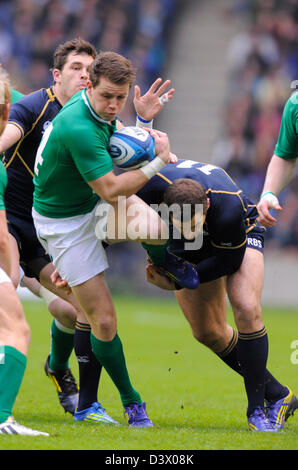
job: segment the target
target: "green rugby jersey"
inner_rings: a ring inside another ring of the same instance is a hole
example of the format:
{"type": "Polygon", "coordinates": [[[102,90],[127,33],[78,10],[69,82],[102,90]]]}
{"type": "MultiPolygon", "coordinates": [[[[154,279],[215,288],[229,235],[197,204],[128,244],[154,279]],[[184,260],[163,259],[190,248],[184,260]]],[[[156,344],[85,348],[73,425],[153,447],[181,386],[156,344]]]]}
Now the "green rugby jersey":
{"type": "Polygon", "coordinates": [[[278,156],[287,159],[294,159],[298,157],[298,92],[294,92],[291,96],[287,101],[283,113],[279,135],[277,143],[274,152],[278,156]]]}
{"type": "Polygon", "coordinates": [[[5,210],[4,196],[7,184],[7,176],[5,168],[2,162],[0,160],[0,210],[5,210]]]}
{"type": "Polygon", "coordinates": [[[25,96],[25,95],[18,91],[14,89],[9,90],[11,91],[11,102],[12,104],[16,102],[21,99],[21,98],[25,96]]]}
{"type": "Polygon", "coordinates": [[[107,150],[108,143],[111,135],[116,129],[115,122],[111,125],[98,116],[90,105],[85,89],[72,97],[62,109],[45,131],[36,156],[34,183],[35,187],[33,205],[34,209],[40,214],[52,218],[65,218],[87,213],[93,210],[99,198],[87,183],[105,175],[113,169],[112,159],[107,150]]]}

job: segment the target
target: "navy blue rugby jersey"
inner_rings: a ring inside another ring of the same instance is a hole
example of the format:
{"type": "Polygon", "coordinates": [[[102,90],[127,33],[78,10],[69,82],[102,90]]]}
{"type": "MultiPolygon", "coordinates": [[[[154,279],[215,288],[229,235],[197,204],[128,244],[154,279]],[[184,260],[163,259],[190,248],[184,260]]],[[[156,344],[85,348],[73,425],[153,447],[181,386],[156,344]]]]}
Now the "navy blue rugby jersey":
{"type": "Polygon", "coordinates": [[[63,107],[55,95],[52,87],[47,89],[43,88],[24,97],[18,101],[11,105],[9,122],[17,126],[22,131],[22,136],[19,142],[4,153],[3,161],[7,171],[8,183],[5,198],[7,212],[12,214],[31,219],[34,187],[33,181],[35,158],[43,133],[49,124],[63,107]]]}
{"type": "Polygon", "coordinates": [[[209,164],[180,159],[176,164],[169,164],[149,181],[137,194],[142,199],[148,204],[159,205],[163,200],[163,194],[168,185],[180,178],[187,178],[198,181],[203,186],[210,201],[210,206],[207,212],[206,219],[203,229],[203,243],[200,249],[185,249],[185,244],[190,241],[183,238],[172,240],[170,246],[171,251],[196,265],[201,282],[208,282],[224,275],[233,273],[240,267],[246,248],[247,234],[257,230],[261,233],[264,229],[257,222],[258,213],[255,205],[245,196],[241,190],[223,169],[209,164]]]}

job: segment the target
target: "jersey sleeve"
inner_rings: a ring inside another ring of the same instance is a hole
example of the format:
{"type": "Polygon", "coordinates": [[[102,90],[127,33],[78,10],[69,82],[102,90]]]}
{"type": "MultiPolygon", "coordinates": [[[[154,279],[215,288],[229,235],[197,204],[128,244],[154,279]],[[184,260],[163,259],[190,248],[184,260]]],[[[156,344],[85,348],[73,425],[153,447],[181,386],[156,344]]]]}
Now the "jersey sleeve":
{"type": "Polygon", "coordinates": [[[85,129],[78,129],[77,132],[73,132],[70,139],[68,141],[68,145],[73,159],[78,170],[85,181],[89,182],[103,176],[112,170],[113,170],[113,165],[111,157],[107,150],[108,143],[106,137],[98,132],[92,131],[86,132],[85,129]]]}
{"type": "Polygon", "coordinates": [[[0,210],[5,210],[5,206],[4,197],[7,184],[7,176],[6,171],[1,161],[0,164],[0,210]]]}
{"type": "Polygon", "coordinates": [[[278,156],[282,158],[289,159],[293,159],[298,157],[298,93],[294,93],[288,100],[286,104],[283,112],[281,124],[277,143],[275,147],[274,153],[278,156]]]}

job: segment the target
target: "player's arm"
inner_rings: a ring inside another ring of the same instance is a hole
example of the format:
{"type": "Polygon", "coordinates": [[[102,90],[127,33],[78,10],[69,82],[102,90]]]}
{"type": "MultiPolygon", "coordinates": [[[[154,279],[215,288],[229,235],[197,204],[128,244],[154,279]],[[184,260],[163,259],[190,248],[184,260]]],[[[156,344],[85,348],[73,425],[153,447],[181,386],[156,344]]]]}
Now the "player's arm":
{"type": "Polygon", "coordinates": [[[21,128],[18,126],[12,123],[8,123],[3,133],[0,138],[0,153],[4,152],[17,143],[21,138],[23,134],[21,128]]]}
{"type": "Polygon", "coordinates": [[[9,239],[9,235],[7,227],[6,214],[5,210],[0,210],[0,267],[6,272],[8,276],[10,276],[11,270],[10,248],[9,239]]]}
{"type": "Polygon", "coordinates": [[[269,210],[272,209],[280,210],[282,209],[278,201],[277,197],[280,193],[289,183],[293,177],[298,160],[297,158],[289,159],[282,158],[274,154],[268,166],[264,185],[261,198],[257,207],[260,215],[259,222],[268,227],[274,226],[277,220],[270,214],[269,210]]]}
{"type": "Polygon", "coordinates": [[[93,181],[89,181],[88,183],[97,194],[108,203],[113,204],[118,202],[118,196],[123,196],[128,197],[135,193],[145,185],[151,177],[159,171],[169,162],[170,156],[170,150],[168,137],[165,133],[154,130],[149,131],[155,140],[155,146],[157,157],[145,166],[140,169],[130,171],[117,175],[112,171],[109,172],[93,181]]]}

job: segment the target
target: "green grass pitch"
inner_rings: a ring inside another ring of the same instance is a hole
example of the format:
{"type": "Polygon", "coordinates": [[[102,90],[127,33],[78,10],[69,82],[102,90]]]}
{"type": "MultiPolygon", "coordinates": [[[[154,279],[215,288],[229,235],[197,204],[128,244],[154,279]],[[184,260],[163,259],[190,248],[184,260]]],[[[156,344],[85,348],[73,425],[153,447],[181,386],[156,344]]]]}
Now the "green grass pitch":
{"type": "MultiPolygon", "coordinates": [[[[118,330],[124,346],[128,366],[133,384],[140,392],[147,405],[147,412],[156,425],[148,429],[129,429],[125,422],[118,393],[104,371],[101,378],[99,398],[109,414],[121,423],[120,427],[105,426],[89,423],[74,423],[71,415],[65,414],[58,402],[56,392],[51,382],[44,374],[43,365],[49,351],[49,330],[52,319],[43,302],[23,302],[32,334],[26,373],[14,409],[14,416],[22,424],[51,433],[50,437],[1,436],[0,449],[15,450],[215,450],[296,450],[298,446],[298,413],[289,419],[283,432],[276,434],[253,433],[248,430],[245,413],[247,403],[242,379],[225,365],[205,347],[196,342],[192,337],[190,328],[174,300],[164,299],[133,298],[116,296],[115,303],[118,315],[118,330]]],[[[269,357],[268,368],[281,382],[290,386],[298,394],[298,365],[290,360],[296,357],[291,345],[298,337],[298,311],[286,309],[264,309],[264,319],[269,335],[269,357]]],[[[71,366],[77,378],[78,371],[74,354],[71,359],[71,366]]],[[[228,316],[229,322],[234,324],[230,310],[228,316]]]]}

